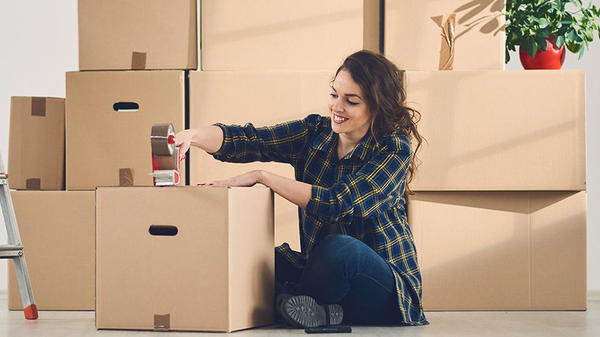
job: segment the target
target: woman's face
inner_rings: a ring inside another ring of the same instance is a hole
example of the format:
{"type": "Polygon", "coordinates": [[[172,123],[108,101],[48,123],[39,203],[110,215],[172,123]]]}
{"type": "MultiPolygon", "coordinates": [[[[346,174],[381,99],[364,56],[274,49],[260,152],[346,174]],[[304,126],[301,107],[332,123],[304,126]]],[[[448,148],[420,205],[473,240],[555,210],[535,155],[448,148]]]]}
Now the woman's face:
{"type": "Polygon", "coordinates": [[[332,91],[330,95],[329,106],[329,110],[331,114],[331,126],[334,132],[347,136],[354,141],[358,141],[365,135],[369,128],[371,114],[368,108],[361,89],[359,85],[353,80],[350,74],[347,70],[341,70],[336,77],[332,85],[332,91]]]}

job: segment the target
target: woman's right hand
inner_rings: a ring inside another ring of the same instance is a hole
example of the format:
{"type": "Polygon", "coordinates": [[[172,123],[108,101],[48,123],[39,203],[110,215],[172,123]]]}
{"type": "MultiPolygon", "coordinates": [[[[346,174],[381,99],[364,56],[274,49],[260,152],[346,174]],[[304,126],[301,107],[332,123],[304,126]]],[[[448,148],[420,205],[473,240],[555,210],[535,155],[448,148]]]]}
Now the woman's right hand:
{"type": "Polygon", "coordinates": [[[192,144],[193,139],[197,134],[198,131],[195,129],[188,129],[178,132],[175,136],[175,146],[179,147],[179,160],[182,160],[186,158],[186,154],[190,148],[192,144]]]}

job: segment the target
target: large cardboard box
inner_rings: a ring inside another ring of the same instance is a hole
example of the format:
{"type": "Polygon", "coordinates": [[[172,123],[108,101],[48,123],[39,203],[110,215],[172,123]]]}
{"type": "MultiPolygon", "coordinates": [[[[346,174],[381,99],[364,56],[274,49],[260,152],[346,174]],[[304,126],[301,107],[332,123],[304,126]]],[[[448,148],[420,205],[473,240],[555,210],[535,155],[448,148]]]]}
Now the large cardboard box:
{"type": "MultiPolygon", "coordinates": [[[[219,72],[203,71],[201,72],[190,72],[190,127],[196,128],[217,123],[244,125],[249,122],[256,126],[265,126],[303,118],[312,113],[328,114],[327,106],[330,82],[334,72],[219,72]]],[[[216,160],[200,149],[192,148],[190,159],[190,180],[192,185],[227,178],[257,169],[262,169],[294,179],[294,168],[290,164],[258,162],[242,164],[238,163],[226,163],[216,160]]],[[[275,201],[275,245],[288,242],[293,249],[300,250],[297,206],[276,194],[275,201]]]]}
{"type": "Polygon", "coordinates": [[[386,56],[402,69],[411,70],[446,70],[450,68],[456,70],[504,70],[505,46],[504,17],[505,0],[474,1],[470,0],[403,0],[401,1],[385,1],[384,22],[384,51],[386,56]],[[448,27],[448,15],[454,14],[454,30],[446,29],[446,36],[454,35],[454,42],[450,46],[445,40],[442,27],[448,27]]]}
{"type": "MultiPolygon", "coordinates": [[[[185,88],[183,71],[117,71],[113,72],[68,72],[66,76],[66,152],[67,190],[92,190],[99,186],[153,186],[152,173],[150,134],[152,125],[158,123],[173,123],[175,131],[183,130],[185,117],[185,88]]],[[[185,170],[183,166],[180,172],[183,180],[185,179],[185,170]]]]}
{"type": "Polygon", "coordinates": [[[273,202],[271,189],[257,186],[252,188],[187,187],[99,188],[96,193],[97,203],[97,286],[96,327],[100,329],[191,330],[198,331],[234,331],[273,323],[274,259],[273,236],[273,202]]]}
{"type": "MultiPolygon", "coordinates": [[[[95,310],[95,195],[93,191],[12,191],[11,194],[19,229],[35,301],[38,310],[95,310]]],[[[9,262],[8,304],[9,310],[23,310],[22,303],[13,263],[9,262]]]]}
{"type": "Polygon", "coordinates": [[[423,303],[425,310],[586,310],[586,192],[418,192],[410,198],[408,205],[409,222],[415,239],[423,281],[423,303]]]}
{"type": "Polygon", "coordinates": [[[136,0],[78,0],[79,52],[79,70],[154,69],[197,69],[197,39],[196,0],[173,0],[169,1],[151,0],[142,1],[136,0]]]}
{"type": "Polygon", "coordinates": [[[411,188],[416,191],[455,190],[584,190],[586,186],[585,123],[585,83],[584,72],[579,70],[499,71],[406,72],[406,87],[408,104],[421,112],[422,118],[418,125],[419,131],[426,139],[419,157],[422,161],[411,188]]]}
{"type": "Polygon", "coordinates": [[[14,189],[51,190],[64,190],[65,132],[65,100],[61,98],[31,97],[11,97],[11,104],[9,138],[8,170],[10,187],[14,189]]]}
{"type": "Polygon", "coordinates": [[[307,0],[300,2],[292,0],[273,1],[269,0],[202,0],[202,70],[320,70],[333,71],[343,62],[344,58],[353,52],[363,49],[379,51],[379,0],[307,0]]]}

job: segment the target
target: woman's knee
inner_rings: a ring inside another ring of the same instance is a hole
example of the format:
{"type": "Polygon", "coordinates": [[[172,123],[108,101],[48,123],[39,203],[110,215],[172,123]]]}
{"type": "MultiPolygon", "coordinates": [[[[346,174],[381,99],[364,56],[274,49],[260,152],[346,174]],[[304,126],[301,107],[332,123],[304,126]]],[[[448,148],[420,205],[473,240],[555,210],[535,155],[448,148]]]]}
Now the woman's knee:
{"type": "Polygon", "coordinates": [[[332,267],[356,263],[360,257],[362,248],[365,244],[353,237],[347,235],[333,234],[325,237],[317,246],[314,253],[315,254],[314,258],[319,260],[319,262],[331,265],[332,267]]]}

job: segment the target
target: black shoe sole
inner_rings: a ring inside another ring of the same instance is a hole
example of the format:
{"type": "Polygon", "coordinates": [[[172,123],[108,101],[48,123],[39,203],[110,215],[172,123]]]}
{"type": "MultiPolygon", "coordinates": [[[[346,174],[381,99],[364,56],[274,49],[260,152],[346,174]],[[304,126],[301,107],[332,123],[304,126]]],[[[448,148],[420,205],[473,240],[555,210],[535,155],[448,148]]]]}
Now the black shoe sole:
{"type": "Polygon", "coordinates": [[[310,328],[341,324],[343,319],[343,310],[340,304],[331,304],[324,306],[318,304],[312,297],[304,295],[298,295],[296,296],[290,296],[282,300],[279,308],[283,318],[292,326],[300,328],[310,328]]]}

